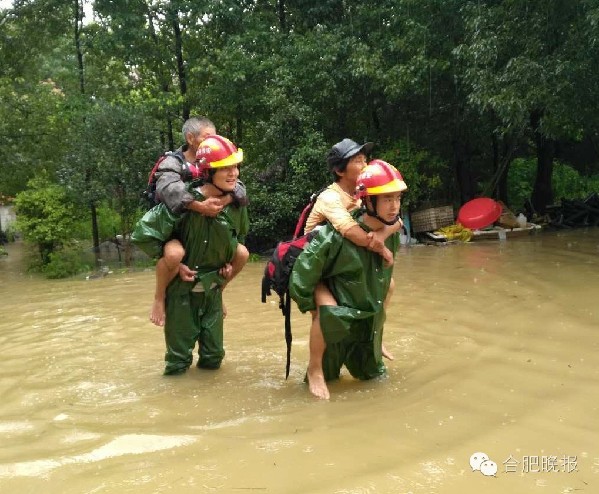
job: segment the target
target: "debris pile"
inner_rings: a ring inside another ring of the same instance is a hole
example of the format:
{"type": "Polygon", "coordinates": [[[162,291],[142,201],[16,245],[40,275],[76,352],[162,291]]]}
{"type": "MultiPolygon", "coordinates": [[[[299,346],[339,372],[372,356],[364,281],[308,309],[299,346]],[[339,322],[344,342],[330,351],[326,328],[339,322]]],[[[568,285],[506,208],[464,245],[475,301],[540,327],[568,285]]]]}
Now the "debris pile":
{"type": "Polygon", "coordinates": [[[576,199],[561,199],[561,205],[551,206],[547,207],[547,214],[549,218],[549,224],[554,227],[561,228],[573,228],[580,227],[599,226],[599,194],[593,193],[584,200],[576,199]]]}

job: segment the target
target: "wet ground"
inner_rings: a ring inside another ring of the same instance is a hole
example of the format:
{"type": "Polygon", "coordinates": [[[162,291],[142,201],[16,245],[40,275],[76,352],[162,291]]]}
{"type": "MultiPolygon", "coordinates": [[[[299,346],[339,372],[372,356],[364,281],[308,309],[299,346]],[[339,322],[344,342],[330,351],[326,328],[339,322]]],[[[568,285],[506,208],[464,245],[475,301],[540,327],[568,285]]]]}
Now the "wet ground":
{"type": "Polygon", "coordinates": [[[301,493],[540,493],[597,492],[599,488],[599,347],[599,229],[541,234],[515,240],[401,248],[394,270],[397,288],[389,311],[384,340],[396,359],[388,364],[388,377],[363,383],[345,376],[330,386],[332,400],[321,403],[310,396],[304,383],[309,317],[294,311],[292,323],[294,335],[291,376],[284,380],[285,350],[283,319],[275,301],[260,303],[262,263],[250,264],[224,293],[229,313],[225,323],[226,358],[219,372],[201,371],[193,367],[185,376],[163,378],[163,332],[146,321],[153,290],[153,272],[112,274],[98,280],[46,281],[24,273],[19,245],[8,245],[9,256],[0,260],[0,492],[88,493],[239,492],[301,493]],[[485,452],[490,460],[473,472],[471,455],[485,452]]]}

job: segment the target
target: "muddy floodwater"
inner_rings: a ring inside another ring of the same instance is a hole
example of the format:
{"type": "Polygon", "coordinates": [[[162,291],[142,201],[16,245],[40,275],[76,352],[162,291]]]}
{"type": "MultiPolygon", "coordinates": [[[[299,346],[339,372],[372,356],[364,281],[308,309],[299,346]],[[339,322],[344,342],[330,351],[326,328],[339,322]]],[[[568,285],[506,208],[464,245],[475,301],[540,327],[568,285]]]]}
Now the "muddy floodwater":
{"type": "Polygon", "coordinates": [[[599,493],[599,228],[566,232],[546,232],[525,238],[435,246],[402,247],[395,265],[396,290],[388,312],[384,341],[394,355],[385,378],[367,382],[354,381],[347,373],[330,385],[330,402],[312,399],[303,380],[307,360],[309,316],[294,312],[292,318],[294,338],[290,379],[286,380],[283,318],[274,299],[263,305],[259,299],[263,263],[249,264],[225,292],[228,315],[225,321],[226,358],[220,371],[202,371],[193,366],[184,376],[162,377],[164,348],[162,330],[150,324],[147,317],[153,292],[153,272],[115,273],[99,279],[43,280],[23,272],[21,245],[7,245],[9,256],[0,259],[0,493],[301,493],[360,494],[364,493],[473,494],[477,493],[599,493]]]}

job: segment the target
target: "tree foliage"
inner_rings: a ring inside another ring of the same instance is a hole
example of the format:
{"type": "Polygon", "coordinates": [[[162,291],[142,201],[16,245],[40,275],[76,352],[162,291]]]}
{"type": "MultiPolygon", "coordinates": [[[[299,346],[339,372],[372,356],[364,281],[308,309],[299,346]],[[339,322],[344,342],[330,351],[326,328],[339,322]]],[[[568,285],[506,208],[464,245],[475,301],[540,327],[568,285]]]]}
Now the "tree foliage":
{"type": "Polygon", "coordinates": [[[14,201],[17,215],[17,227],[21,232],[25,240],[35,246],[39,253],[41,261],[43,265],[50,263],[50,255],[55,252],[73,237],[73,232],[77,219],[78,213],[76,208],[67,199],[66,191],[60,185],[49,183],[46,173],[41,173],[29,181],[27,189],[17,194],[14,201]]]}
{"type": "Polygon", "coordinates": [[[582,142],[596,146],[583,167],[588,176],[598,174],[599,102],[599,7],[594,1],[456,0],[200,0],[72,0],[16,0],[12,9],[0,11],[0,193],[12,195],[25,189],[29,179],[46,169],[48,181],[62,183],[68,191],[67,200],[81,209],[108,205],[118,212],[125,235],[135,217],[137,200],[150,166],[163,151],[179,146],[181,125],[188,114],[205,115],[246,152],[241,174],[251,197],[250,210],[253,226],[249,240],[254,249],[270,246],[284,233],[291,234],[297,215],[310,195],[331,180],[324,160],[329,147],[343,137],[376,142],[375,155],[397,164],[411,187],[405,200],[411,209],[435,202],[461,203],[483,193],[493,193],[509,201],[510,165],[516,157],[537,163],[525,188],[540,211],[553,200],[556,163],[566,161],[561,151],[582,142]],[[93,16],[81,17],[82,6],[93,6],[93,16]]]}
{"type": "Polygon", "coordinates": [[[467,100],[482,112],[489,112],[499,119],[499,132],[514,132],[518,135],[528,134],[536,146],[537,168],[532,201],[539,211],[554,200],[551,180],[556,139],[580,139],[588,125],[588,112],[580,111],[577,103],[589,102],[596,90],[587,66],[596,56],[591,48],[594,36],[589,28],[589,19],[594,16],[593,2],[570,2],[559,0],[532,3],[524,0],[470,2],[463,8],[467,29],[466,41],[455,49],[455,53],[465,66],[463,78],[470,88],[467,100]]]}

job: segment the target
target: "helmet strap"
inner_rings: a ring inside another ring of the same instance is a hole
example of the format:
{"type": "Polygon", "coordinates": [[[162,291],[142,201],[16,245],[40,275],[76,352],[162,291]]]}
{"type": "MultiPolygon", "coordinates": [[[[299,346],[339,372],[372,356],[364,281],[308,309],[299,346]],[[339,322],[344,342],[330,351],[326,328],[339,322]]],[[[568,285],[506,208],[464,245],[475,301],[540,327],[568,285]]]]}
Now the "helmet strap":
{"type": "Polygon", "coordinates": [[[228,194],[226,193],[228,192],[222,189],[212,182],[212,186],[214,187],[221,192],[221,196],[222,195],[228,194]]]}
{"type": "Polygon", "coordinates": [[[219,195],[223,196],[230,193],[229,191],[226,191],[222,189],[212,182],[214,181],[210,180],[213,178],[211,177],[209,177],[204,183],[210,185],[216,189],[222,194],[219,195]]]}
{"type": "Polygon", "coordinates": [[[389,226],[395,225],[400,219],[400,214],[397,215],[394,220],[390,221],[384,219],[379,216],[376,210],[377,200],[376,196],[369,196],[371,202],[374,209],[372,210],[368,208],[366,199],[364,201],[364,208],[367,214],[372,217],[376,219],[386,225],[389,226]]]}

